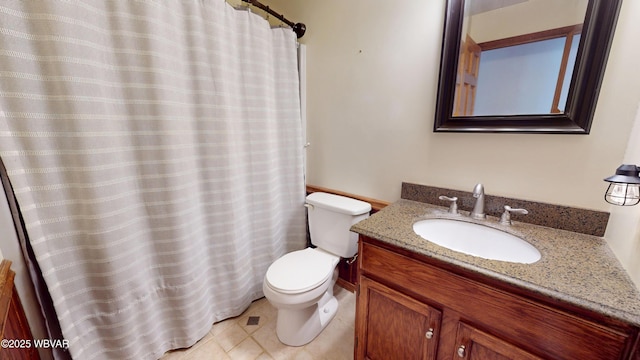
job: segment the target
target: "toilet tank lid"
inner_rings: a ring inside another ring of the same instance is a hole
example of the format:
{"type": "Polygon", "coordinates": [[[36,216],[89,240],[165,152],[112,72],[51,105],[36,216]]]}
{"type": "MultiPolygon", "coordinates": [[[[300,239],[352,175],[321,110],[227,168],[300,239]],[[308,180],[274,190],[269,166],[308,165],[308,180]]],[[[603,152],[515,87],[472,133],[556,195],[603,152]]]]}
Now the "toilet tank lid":
{"type": "Polygon", "coordinates": [[[342,196],[320,192],[315,192],[308,195],[306,199],[307,203],[318,207],[350,215],[358,215],[368,213],[371,209],[371,205],[366,202],[342,196]]]}

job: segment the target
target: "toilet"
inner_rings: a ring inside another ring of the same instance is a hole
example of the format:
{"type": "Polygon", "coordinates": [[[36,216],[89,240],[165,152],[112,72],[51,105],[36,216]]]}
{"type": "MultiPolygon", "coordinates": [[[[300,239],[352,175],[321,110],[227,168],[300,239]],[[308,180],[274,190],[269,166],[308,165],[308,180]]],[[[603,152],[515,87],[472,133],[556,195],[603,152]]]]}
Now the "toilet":
{"type": "Polygon", "coordinates": [[[357,252],[358,235],[349,230],[352,225],[368,217],[371,207],[369,203],[337,195],[319,192],[315,192],[307,196],[306,203],[311,241],[315,247],[287,253],[271,264],[266,273],[263,284],[263,291],[266,298],[277,310],[276,334],[281,342],[290,346],[301,346],[310,342],[323,330],[336,314],[339,304],[333,293],[333,288],[338,276],[337,265],[341,257],[352,258],[357,252]]]}

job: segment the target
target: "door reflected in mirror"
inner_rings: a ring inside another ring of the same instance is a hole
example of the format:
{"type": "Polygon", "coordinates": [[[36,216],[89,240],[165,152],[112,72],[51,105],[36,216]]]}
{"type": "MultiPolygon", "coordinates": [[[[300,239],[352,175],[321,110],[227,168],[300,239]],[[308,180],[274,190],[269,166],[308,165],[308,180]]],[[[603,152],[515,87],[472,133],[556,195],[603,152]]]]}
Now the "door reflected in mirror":
{"type": "Polygon", "coordinates": [[[453,110],[451,115],[455,117],[474,116],[495,116],[529,114],[560,114],[564,112],[589,0],[466,0],[464,6],[453,110]]]}

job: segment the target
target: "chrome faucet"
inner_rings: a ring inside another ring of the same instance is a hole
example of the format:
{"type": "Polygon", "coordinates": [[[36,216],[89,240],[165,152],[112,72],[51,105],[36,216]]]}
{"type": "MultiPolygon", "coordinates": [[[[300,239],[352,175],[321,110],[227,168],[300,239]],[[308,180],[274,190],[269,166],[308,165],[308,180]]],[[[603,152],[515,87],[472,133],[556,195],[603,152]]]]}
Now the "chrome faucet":
{"type": "Polygon", "coordinates": [[[485,207],[484,202],[485,195],[484,194],[484,188],[482,184],[479,183],[474,186],[473,192],[473,196],[476,200],[474,207],[471,213],[470,212],[470,217],[476,219],[486,219],[486,216],[484,208],[485,207]]]}
{"type": "Polygon", "coordinates": [[[438,199],[445,201],[449,201],[450,203],[449,211],[448,212],[453,215],[459,215],[457,203],[458,198],[456,197],[449,197],[442,195],[438,197],[440,198],[438,199]]]}
{"type": "Polygon", "coordinates": [[[529,212],[525,209],[519,209],[511,208],[510,206],[506,205],[505,204],[504,209],[505,210],[500,219],[499,223],[503,225],[512,225],[511,217],[511,213],[521,214],[525,215],[529,212]]]}

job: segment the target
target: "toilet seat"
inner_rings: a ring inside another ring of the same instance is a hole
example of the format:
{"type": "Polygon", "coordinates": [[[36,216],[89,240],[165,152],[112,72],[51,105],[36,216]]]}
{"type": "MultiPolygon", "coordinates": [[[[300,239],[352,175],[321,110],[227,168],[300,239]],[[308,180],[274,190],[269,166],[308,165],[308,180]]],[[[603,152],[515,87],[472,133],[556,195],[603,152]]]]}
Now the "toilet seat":
{"type": "Polygon", "coordinates": [[[309,291],[321,285],[331,277],[340,257],[312,248],[305,249],[288,253],[275,261],[268,269],[265,277],[266,283],[274,290],[286,294],[295,294],[309,291]]]}

